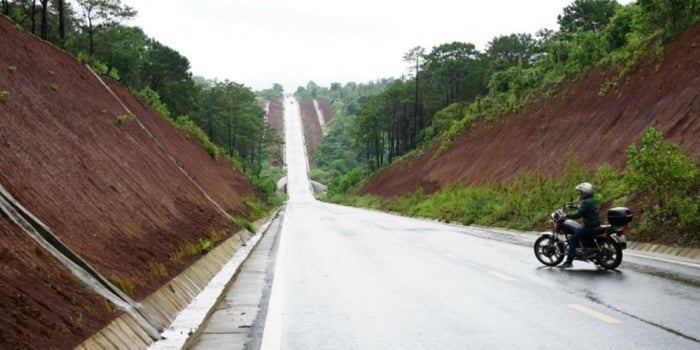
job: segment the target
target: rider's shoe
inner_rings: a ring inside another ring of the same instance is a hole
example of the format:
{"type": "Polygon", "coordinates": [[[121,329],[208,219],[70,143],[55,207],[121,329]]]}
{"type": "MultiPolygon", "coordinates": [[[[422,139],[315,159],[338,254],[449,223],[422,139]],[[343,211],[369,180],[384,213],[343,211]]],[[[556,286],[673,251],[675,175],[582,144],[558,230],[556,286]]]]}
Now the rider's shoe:
{"type": "Polygon", "coordinates": [[[568,262],[566,263],[565,263],[559,266],[560,268],[564,269],[568,268],[572,268],[573,267],[572,263],[568,262]]]}

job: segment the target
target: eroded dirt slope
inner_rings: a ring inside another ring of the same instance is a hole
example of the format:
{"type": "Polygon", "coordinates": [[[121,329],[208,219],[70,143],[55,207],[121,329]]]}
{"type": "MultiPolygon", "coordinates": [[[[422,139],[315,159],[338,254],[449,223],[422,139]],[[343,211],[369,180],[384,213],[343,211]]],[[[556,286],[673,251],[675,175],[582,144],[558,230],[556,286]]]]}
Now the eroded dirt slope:
{"type": "MultiPolygon", "coordinates": [[[[236,217],[245,217],[248,210],[243,200],[256,194],[240,172],[224,159],[214,160],[196,139],[177,130],[150,108],[136,99],[117,83],[108,81],[112,94],[91,71],[72,57],[24,32],[4,17],[0,17],[0,93],[4,96],[0,104],[0,183],[24,206],[52,229],[60,239],[104,275],[123,287],[135,300],[143,299],[195,261],[201,255],[182,255],[184,248],[215,232],[225,239],[239,230],[222,211],[236,217]]],[[[4,216],[0,214],[0,339],[0,348],[72,348],[117,315],[104,300],[87,289],[4,216]]]]}
{"type": "MultiPolygon", "coordinates": [[[[323,136],[322,127],[320,123],[318,114],[312,99],[301,99],[299,103],[300,112],[304,129],[305,141],[308,155],[310,162],[323,136]]],[[[321,109],[325,123],[328,123],[332,118],[332,114],[329,102],[324,99],[318,99],[319,107],[321,109]]]]}
{"type": "Polygon", "coordinates": [[[284,133],[284,129],[283,116],[284,108],[282,102],[274,100],[269,100],[268,118],[268,122],[271,127],[276,131],[279,136],[282,136],[284,133]]]}
{"type": "Polygon", "coordinates": [[[331,122],[333,118],[333,115],[331,106],[329,101],[325,99],[318,99],[317,101],[320,109],[323,115],[324,123],[327,124],[331,122]]]}
{"type": "Polygon", "coordinates": [[[4,215],[0,215],[0,232],[2,243],[0,243],[0,349],[69,349],[78,345],[82,339],[87,338],[120,314],[111,310],[107,301],[86,288],[65,268],[4,215]]]}
{"type": "Polygon", "coordinates": [[[438,146],[434,145],[425,154],[391,165],[372,179],[360,192],[390,197],[408,193],[420,188],[429,193],[452,184],[477,185],[491,182],[512,180],[525,172],[539,170],[552,175],[560,174],[569,149],[583,165],[592,168],[605,163],[621,168],[625,166],[627,146],[639,142],[647,129],[652,126],[662,131],[667,140],[677,143],[692,156],[700,157],[700,25],[695,25],[667,46],[663,61],[647,63],[631,73],[618,89],[603,96],[598,95],[604,84],[614,73],[594,69],[578,79],[564,85],[557,98],[529,106],[519,113],[503,116],[491,126],[481,120],[463,134],[443,153],[435,157],[438,146]]]}

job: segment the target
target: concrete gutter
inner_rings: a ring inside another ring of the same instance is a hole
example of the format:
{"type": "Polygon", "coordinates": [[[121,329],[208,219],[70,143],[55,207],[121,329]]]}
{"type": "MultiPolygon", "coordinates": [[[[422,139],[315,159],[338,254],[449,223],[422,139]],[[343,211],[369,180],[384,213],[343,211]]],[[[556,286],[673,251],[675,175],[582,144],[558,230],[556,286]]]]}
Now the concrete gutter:
{"type": "Polygon", "coordinates": [[[669,255],[692,260],[696,260],[700,263],[700,249],[696,248],[672,246],[651,243],[635,242],[628,242],[628,249],[659,254],[669,255]]]}
{"type": "Polygon", "coordinates": [[[236,274],[257,244],[271,223],[279,213],[279,209],[269,217],[256,223],[256,233],[241,231],[219,245],[183,272],[140,303],[141,309],[150,317],[157,319],[159,323],[165,325],[159,340],[155,341],[129,314],[124,314],[75,348],[87,350],[99,349],[181,349],[210,313],[212,307],[236,274]]]}

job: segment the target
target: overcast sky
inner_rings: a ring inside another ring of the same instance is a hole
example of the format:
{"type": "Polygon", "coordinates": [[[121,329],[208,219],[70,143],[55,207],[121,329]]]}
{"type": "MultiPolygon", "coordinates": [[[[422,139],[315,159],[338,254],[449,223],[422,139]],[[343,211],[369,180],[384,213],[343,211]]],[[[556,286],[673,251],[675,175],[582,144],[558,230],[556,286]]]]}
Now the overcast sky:
{"type": "Polygon", "coordinates": [[[333,82],[345,83],[353,81],[359,83],[407,74],[407,65],[401,57],[412,48],[420,45],[429,52],[434,46],[455,41],[473,43],[481,52],[495,36],[517,33],[535,34],[541,28],[558,29],[556,18],[573,0],[485,0],[479,1],[457,0],[217,0],[121,0],[138,11],[137,18],[125,24],[140,26],[147,35],[176,50],[190,61],[192,74],[211,79],[235,81],[257,90],[269,88],[279,82],[290,93],[312,81],[321,86],[328,86],[333,82]]]}

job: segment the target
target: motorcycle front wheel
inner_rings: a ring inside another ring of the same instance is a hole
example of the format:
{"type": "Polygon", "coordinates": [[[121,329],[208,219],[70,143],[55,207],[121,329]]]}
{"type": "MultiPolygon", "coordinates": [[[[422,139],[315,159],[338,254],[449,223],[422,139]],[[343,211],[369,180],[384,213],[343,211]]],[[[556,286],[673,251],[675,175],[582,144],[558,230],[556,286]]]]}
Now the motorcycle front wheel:
{"type": "Polygon", "coordinates": [[[600,244],[601,251],[597,260],[598,264],[602,267],[606,269],[614,269],[620,265],[622,261],[622,250],[619,244],[613,240],[608,240],[600,244]]]}
{"type": "Polygon", "coordinates": [[[537,239],[534,244],[534,252],[537,259],[543,264],[547,266],[555,266],[562,262],[564,258],[565,252],[561,251],[557,251],[557,246],[556,248],[557,241],[550,235],[543,235],[537,239]]]}

